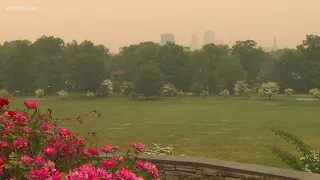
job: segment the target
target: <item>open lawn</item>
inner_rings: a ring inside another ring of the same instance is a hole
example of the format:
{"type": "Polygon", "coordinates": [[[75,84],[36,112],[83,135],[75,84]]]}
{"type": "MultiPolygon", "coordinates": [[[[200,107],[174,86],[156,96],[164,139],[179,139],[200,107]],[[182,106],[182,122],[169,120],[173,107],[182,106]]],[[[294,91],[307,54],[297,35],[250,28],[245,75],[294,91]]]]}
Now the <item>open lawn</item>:
{"type": "MultiPolygon", "coordinates": [[[[99,133],[101,142],[106,144],[119,145],[123,149],[127,147],[134,141],[139,141],[149,145],[154,141],[162,146],[171,145],[175,148],[175,153],[182,153],[190,156],[207,157],[235,161],[281,167],[286,167],[280,161],[269,152],[265,145],[275,143],[290,149],[295,149],[274,135],[270,134],[269,128],[273,125],[297,135],[315,148],[320,148],[320,101],[299,101],[295,99],[260,100],[260,99],[225,98],[210,97],[206,98],[190,97],[181,99],[175,98],[168,98],[155,101],[136,101],[125,98],[82,99],[75,98],[64,101],[51,97],[37,103],[41,109],[52,108],[54,113],[55,117],[75,117],[95,109],[99,110],[103,114],[100,119],[93,115],[85,118],[84,124],[75,123],[62,125],[83,135],[90,131],[95,131],[99,133]]],[[[17,98],[12,101],[12,108],[22,108],[24,98],[17,98]]]]}

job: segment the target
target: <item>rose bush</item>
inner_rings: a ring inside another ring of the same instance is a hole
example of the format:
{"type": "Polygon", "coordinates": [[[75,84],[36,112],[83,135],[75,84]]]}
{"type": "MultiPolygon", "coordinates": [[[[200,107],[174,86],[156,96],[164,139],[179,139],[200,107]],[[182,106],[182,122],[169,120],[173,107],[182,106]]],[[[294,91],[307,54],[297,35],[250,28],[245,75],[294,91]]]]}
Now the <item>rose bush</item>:
{"type": "MultiPolygon", "coordinates": [[[[21,180],[19,179],[38,180],[61,180],[59,179],[71,180],[140,180],[144,178],[149,179],[159,179],[156,166],[148,162],[144,162],[136,158],[138,154],[144,152],[145,148],[143,144],[138,142],[133,143],[133,151],[128,151],[123,156],[119,152],[119,147],[114,147],[110,145],[105,145],[101,147],[101,153],[98,149],[98,145],[93,143],[89,138],[89,144],[87,144],[84,138],[77,135],[64,128],[58,126],[61,121],[77,121],[82,122],[83,117],[95,112],[100,118],[101,114],[95,110],[82,116],[75,118],[56,119],[52,117],[52,110],[48,109],[45,113],[41,114],[36,103],[26,100],[25,103],[26,109],[19,111],[12,111],[9,107],[10,102],[6,99],[1,98],[0,101],[0,179],[21,180]],[[104,156],[101,156],[102,151],[104,156]]],[[[91,133],[91,139],[96,138],[96,133],[91,133]]]]}

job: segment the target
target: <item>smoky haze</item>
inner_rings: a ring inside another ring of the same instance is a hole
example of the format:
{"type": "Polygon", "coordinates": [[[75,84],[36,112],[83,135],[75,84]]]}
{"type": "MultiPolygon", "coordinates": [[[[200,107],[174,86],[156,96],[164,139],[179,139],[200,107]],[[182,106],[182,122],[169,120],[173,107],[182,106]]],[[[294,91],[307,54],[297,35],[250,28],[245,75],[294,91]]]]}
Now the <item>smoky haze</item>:
{"type": "Polygon", "coordinates": [[[80,41],[87,39],[97,43],[106,45],[113,52],[117,52],[119,47],[145,41],[151,41],[160,42],[160,34],[165,33],[174,33],[177,44],[190,45],[190,39],[193,34],[197,36],[199,46],[203,45],[203,35],[206,30],[213,30],[216,40],[222,40],[227,43],[230,37],[233,41],[238,40],[252,39],[256,41],[262,46],[272,46],[273,38],[277,37],[278,47],[294,47],[304,39],[306,34],[319,34],[320,26],[318,22],[320,2],[319,0],[208,0],[137,0],[93,0],[87,1],[81,0],[0,0],[0,43],[16,39],[27,39],[33,41],[43,35],[52,35],[60,37],[67,41],[75,40],[80,41]],[[36,7],[35,11],[22,11],[6,10],[7,6],[17,6],[36,7]]]}

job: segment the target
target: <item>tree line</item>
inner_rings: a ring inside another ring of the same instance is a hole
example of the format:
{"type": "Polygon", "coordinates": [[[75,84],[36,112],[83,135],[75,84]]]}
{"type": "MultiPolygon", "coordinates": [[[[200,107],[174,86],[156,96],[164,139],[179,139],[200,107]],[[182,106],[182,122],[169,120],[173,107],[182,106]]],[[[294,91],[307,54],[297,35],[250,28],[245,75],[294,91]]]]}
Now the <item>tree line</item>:
{"type": "MultiPolygon", "coordinates": [[[[111,71],[121,68],[125,71],[124,81],[134,81],[138,78],[137,74],[148,76],[148,72],[162,73],[163,82],[174,84],[177,89],[188,93],[193,83],[198,83],[205,87],[209,93],[218,93],[222,90],[234,91],[234,84],[238,81],[244,81],[253,89],[262,83],[272,81],[278,83],[282,91],[288,88],[292,88],[298,93],[307,93],[312,88],[320,88],[320,37],[316,35],[307,35],[300,45],[292,49],[281,49],[266,53],[254,40],[236,41],[234,46],[210,44],[204,45],[201,49],[192,51],[187,47],[172,43],[168,43],[162,46],[154,42],[144,42],[127,46],[119,53],[114,55],[110,53],[109,49],[103,45],[99,45],[87,40],[80,42],[74,41],[66,43],[61,38],[50,36],[43,36],[33,42],[26,40],[16,40],[0,44],[0,89],[4,88],[11,92],[18,91],[25,93],[33,92],[38,88],[43,88],[45,92],[52,93],[63,89],[71,91],[85,92],[89,91],[94,92],[99,89],[103,80],[111,78],[111,71]]],[[[147,77],[147,81],[152,81],[152,77],[147,77]]]]}

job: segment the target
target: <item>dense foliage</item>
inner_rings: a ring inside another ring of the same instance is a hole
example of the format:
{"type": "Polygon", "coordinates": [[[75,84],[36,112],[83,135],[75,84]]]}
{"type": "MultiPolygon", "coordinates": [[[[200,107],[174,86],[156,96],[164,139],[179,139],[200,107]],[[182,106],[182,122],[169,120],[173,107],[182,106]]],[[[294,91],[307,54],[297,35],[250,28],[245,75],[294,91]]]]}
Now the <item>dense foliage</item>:
{"type": "MultiPolygon", "coordinates": [[[[16,91],[22,94],[34,93],[37,88],[42,88],[48,95],[63,89],[69,92],[74,91],[84,93],[89,92],[97,92],[101,86],[103,80],[112,78],[111,72],[119,68],[125,70],[123,81],[134,82],[134,76],[142,66],[152,63],[158,68],[162,75],[165,84],[169,83],[174,84],[177,89],[186,92],[192,91],[194,81],[202,85],[210,93],[218,93],[225,89],[232,93],[236,90],[234,86],[238,81],[246,82],[250,89],[265,82],[277,82],[281,88],[280,93],[289,88],[294,89],[296,93],[308,93],[309,89],[320,88],[320,60],[318,56],[320,49],[320,37],[316,35],[308,35],[302,43],[293,49],[280,49],[276,51],[266,52],[253,40],[237,41],[234,46],[208,44],[197,50],[191,52],[189,48],[177,44],[171,43],[162,46],[153,42],[143,42],[124,47],[122,52],[112,55],[107,47],[95,44],[87,40],[80,42],[74,41],[67,43],[60,38],[49,36],[43,36],[32,42],[25,40],[14,40],[0,45],[0,89],[5,88],[12,94],[16,91]]],[[[237,92],[243,96],[243,89],[237,92]]],[[[199,94],[203,89],[199,90],[195,93],[199,94]]]]}
{"type": "Polygon", "coordinates": [[[260,95],[262,96],[269,97],[267,98],[271,99],[271,97],[278,94],[279,92],[280,87],[279,86],[276,82],[266,82],[268,83],[263,83],[260,88],[259,91],[260,95]]]}
{"type": "Polygon", "coordinates": [[[18,180],[22,179],[35,180],[96,180],[100,179],[109,180],[142,180],[142,178],[159,180],[157,167],[149,162],[144,162],[138,159],[137,155],[144,151],[144,145],[138,142],[133,143],[134,150],[128,151],[123,155],[120,154],[119,147],[114,147],[110,145],[104,145],[98,150],[97,134],[93,132],[89,133],[90,137],[85,139],[71,132],[67,129],[59,126],[59,123],[63,121],[75,121],[82,122],[84,117],[92,113],[96,113],[100,118],[101,114],[95,110],[82,116],[74,118],[57,119],[52,117],[52,110],[48,109],[46,113],[40,113],[36,103],[29,100],[24,101],[26,109],[19,111],[13,111],[9,109],[10,102],[6,99],[0,98],[0,179],[7,179],[18,180]]]}

